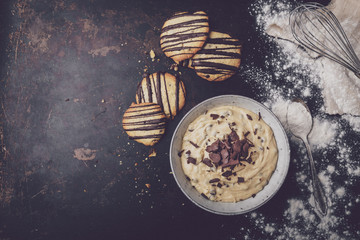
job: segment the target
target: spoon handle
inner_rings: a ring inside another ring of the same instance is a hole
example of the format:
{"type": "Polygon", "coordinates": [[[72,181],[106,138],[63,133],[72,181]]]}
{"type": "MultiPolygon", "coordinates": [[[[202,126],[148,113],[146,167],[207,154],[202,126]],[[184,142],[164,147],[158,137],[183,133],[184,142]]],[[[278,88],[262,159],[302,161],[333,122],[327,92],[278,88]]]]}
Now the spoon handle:
{"type": "Polygon", "coordinates": [[[308,154],[310,163],[310,167],[312,179],[313,193],[315,201],[315,206],[324,217],[327,213],[327,207],[328,209],[326,197],[324,191],[324,190],[319,179],[316,171],[314,162],[309,144],[307,139],[303,139],[303,141],[306,147],[308,154]]]}

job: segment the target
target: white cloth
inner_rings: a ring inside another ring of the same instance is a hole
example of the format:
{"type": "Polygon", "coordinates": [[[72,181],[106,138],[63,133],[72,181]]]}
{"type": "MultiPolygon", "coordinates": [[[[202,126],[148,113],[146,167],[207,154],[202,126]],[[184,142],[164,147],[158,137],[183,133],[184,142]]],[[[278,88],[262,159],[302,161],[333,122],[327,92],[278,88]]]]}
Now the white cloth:
{"type": "MultiPolygon", "coordinates": [[[[319,70],[320,83],[325,104],[325,112],[329,114],[350,114],[356,116],[360,116],[360,79],[356,77],[354,73],[338,64],[324,57],[315,60],[319,67],[318,72],[319,70]]],[[[347,35],[358,57],[360,57],[360,0],[334,0],[328,5],[328,9],[330,9],[338,19],[347,35]]],[[[289,24],[289,14],[281,16],[281,20],[265,26],[267,34],[275,37],[289,40],[293,42],[296,42],[292,35],[289,24]]],[[[303,54],[304,58],[310,58],[315,56],[317,54],[309,53],[311,55],[303,54]]]]}

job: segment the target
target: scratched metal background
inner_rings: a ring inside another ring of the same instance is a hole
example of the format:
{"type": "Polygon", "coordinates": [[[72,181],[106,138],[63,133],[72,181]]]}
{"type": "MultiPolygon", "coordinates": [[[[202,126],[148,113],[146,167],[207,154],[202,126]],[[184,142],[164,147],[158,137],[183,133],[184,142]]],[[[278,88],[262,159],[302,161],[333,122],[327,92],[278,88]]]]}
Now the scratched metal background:
{"type": "MultiPolygon", "coordinates": [[[[135,98],[136,87],[146,69],[150,72],[168,71],[172,62],[164,56],[159,47],[159,37],[162,24],[175,11],[205,10],[210,15],[210,27],[229,33],[244,42],[242,64],[253,64],[260,67],[264,65],[261,52],[266,51],[255,31],[255,18],[249,14],[248,7],[252,1],[157,1],[135,0],[131,1],[99,0],[2,0],[0,4],[1,63],[0,154],[0,239],[137,239],[143,237],[165,239],[169,237],[176,239],[228,239],[233,238],[240,239],[244,232],[239,229],[251,229],[251,225],[244,216],[226,217],[213,215],[198,208],[188,201],[178,188],[170,172],[168,152],[172,132],[183,115],[196,104],[210,97],[222,94],[239,94],[260,100],[252,86],[239,75],[219,84],[199,79],[192,71],[182,71],[181,77],[185,83],[187,91],[187,101],[183,111],[168,125],[166,135],[154,148],[146,147],[128,139],[121,126],[122,114],[135,98]],[[154,50],[157,58],[154,62],[149,56],[149,50],[154,50]],[[153,149],[158,154],[154,157],[147,157],[153,149]]],[[[266,206],[261,208],[262,213],[282,219],[279,214],[286,204],[286,195],[296,195],[297,191],[291,189],[292,180],[286,182],[279,192],[266,206]]],[[[253,232],[254,238],[264,237],[259,233],[253,232]]]]}

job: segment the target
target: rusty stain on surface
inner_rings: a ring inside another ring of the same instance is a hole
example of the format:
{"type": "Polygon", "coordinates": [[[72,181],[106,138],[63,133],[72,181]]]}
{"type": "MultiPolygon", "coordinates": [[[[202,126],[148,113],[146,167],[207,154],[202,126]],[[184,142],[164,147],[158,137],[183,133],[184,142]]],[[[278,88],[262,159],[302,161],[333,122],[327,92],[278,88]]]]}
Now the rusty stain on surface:
{"type": "Polygon", "coordinates": [[[74,153],[73,157],[79,160],[84,161],[94,160],[95,159],[97,150],[94,150],[86,148],[76,148],[78,149],[74,149],[74,153]]]}

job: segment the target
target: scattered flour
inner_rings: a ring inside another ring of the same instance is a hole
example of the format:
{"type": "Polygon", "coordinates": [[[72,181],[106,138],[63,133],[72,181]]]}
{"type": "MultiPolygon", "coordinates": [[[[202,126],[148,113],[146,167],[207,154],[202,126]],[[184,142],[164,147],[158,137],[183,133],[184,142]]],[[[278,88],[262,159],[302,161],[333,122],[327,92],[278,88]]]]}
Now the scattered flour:
{"type": "MultiPolygon", "coordinates": [[[[287,181],[291,181],[299,193],[295,196],[291,196],[286,200],[287,204],[281,218],[274,221],[273,216],[257,211],[251,212],[245,216],[253,223],[256,230],[262,232],[264,239],[357,239],[360,234],[360,230],[352,228],[348,221],[354,221],[349,218],[354,210],[359,207],[360,199],[358,195],[351,194],[350,189],[359,184],[360,168],[358,158],[360,146],[358,135],[360,131],[360,118],[349,114],[330,116],[328,102],[324,102],[324,86],[322,80],[325,73],[327,78],[333,81],[339,69],[330,69],[326,73],[319,71],[320,64],[324,64],[323,60],[317,62],[308,56],[307,52],[297,51],[293,43],[285,40],[277,40],[267,34],[265,30],[272,24],[277,23],[284,24],[288,22],[288,12],[296,6],[284,0],[274,1],[258,0],[249,8],[256,19],[258,33],[262,35],[265,45],[270,45],[272,51],[264,56],[265,62],[265,68],[259,68],[251,65],[243,66],[241,73],[256,90],[258,99],[271,109],[283,125],[288,134],[293,155],[291,161],[292,169],[289,173],[287,181]],[[299,98],[311,106],[310,110],[313,117],[313,127],[308,139],[312,149],[319,178],[324,187],[329,209],[327,215],[323,217],[316,212],[314,199],[311,193],[312,189],[310,173],[305,149],[302,142],[290,134],[286,116],[289,105],[294,98],[299,98]]],[[[351,102],[343,101],[336,103],[335,107],[346,112],[356,103],[360,106],[359,102],[351,102]]],[[[252,239],[250,233],[244,235],[244,239],[252,239]]],[[[282,28],[274,29],[282,34],[282,28]]],[[[347,94],[340,91],[336,94],[347,94]]]]}

